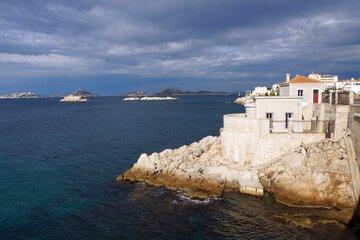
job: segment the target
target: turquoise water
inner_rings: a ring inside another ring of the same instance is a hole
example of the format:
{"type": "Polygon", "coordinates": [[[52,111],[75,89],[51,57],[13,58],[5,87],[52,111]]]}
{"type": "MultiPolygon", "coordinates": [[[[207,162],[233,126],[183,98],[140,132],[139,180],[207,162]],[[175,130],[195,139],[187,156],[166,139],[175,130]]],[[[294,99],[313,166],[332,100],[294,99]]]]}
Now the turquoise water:
{"type": "Polygon", "coordinates": [[[335,225],[321,225],[311,229],[305,229],[279,222],[274,216],[280,212],[290,210],[275,201],[269,196],[260,199],[235,193],[227,194],[222,199],[203,202],[191,201],[179,193],[160,188],[151,187],[140,184],[120,184],[115,181],[117,175],[131,167],[141,153],[145,152],[149,153],[190,143],[210,134],[217,135],[222,125],[222,114],[245,111],[241,106],[227,103],[234,98],[215,96],[204,97],[188,96],[176,101],[166,102],[122,102],[120,97],[92,98],[89,102],[77,104],[60,103],[58,99],[25,99],[0,101],[0,239],[255,239],[351,239],[356,237],[353,230],[335,225]]]}

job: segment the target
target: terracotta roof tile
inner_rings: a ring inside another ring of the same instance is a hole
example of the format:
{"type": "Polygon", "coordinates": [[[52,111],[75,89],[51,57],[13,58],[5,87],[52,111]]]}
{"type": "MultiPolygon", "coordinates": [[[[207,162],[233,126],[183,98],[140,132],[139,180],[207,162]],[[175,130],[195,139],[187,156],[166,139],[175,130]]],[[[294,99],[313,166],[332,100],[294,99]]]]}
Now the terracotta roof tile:
{"type": "Polygon", "coordinates": [[[290,83],[322,83],[322,82],[315,79],[310,78],[303,76],[299,75],[295,75],[297,76],[295,77],[291,79],[290,78],[290,83]]]}

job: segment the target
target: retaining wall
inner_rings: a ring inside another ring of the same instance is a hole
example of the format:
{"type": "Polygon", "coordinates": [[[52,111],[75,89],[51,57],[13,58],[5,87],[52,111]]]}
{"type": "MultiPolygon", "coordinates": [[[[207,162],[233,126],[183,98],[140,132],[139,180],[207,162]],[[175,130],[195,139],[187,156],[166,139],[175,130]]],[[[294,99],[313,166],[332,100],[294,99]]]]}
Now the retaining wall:
{"type": "Polygon", "coordinates": [[[264,120],[250,119],[240,114],[230,114],[224,116],[224,127],[221,132],[221,137],[223,152],[226,158],[230,161],[235,162],[245,167],[254,167],[271,162],[276,158],[298,147],[303,143],[306,144],[319,141],[324,138],[324,133],[269,133],[268,128],[268,123],[264,122],[264,120]]]}
{"type": "Polygon", "coordinates": [[[348,123],[348,128],[354,147],[355,152],[359,166],[360,164],[360,116],[356,116],[356,114],[360,114],[360,105],[351,105],[350,107],[350,111],[348,123]]]}

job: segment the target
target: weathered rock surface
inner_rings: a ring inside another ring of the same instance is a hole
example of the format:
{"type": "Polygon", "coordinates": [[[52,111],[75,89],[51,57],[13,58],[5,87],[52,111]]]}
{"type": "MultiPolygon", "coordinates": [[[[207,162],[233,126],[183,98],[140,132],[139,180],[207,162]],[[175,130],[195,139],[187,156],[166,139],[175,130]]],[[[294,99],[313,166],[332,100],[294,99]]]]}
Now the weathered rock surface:
{"type": "Polygon", "coordinates": [[[153,153],[149,155],[143,153],[131,169],[127,171],[122,175],[118,177],[118,181],[127,181],[134,182],[138,181],[157,186],[165,186],[169,188],[180,189],[184,190],[191,197],[197,198],[216,197],[221,196],[226,184],[226,182],[220,173],[213,172],[213,169],[222,166],[223,158],[221,148],[220,138],[209,136],[198,142],[193,143],[186,147],[186,145],[174,150],[165,150],[159,153],[153,153]]]}
{"type": "Polygon", "coordinates": [[[315,144],[303,145],[294,152],[290,152],[274,162],[259,169],[259,178],[265,189],[274,195],[279,201],[293,205],[301,206],[322,207],[344,209],[355,207],[355,203],[347,158],[346,147],[344,141],[336,142],[329,140],[325,140],[315,144]]]}
{"type": "Polygon", "coordinates": [[[313,144],[303,145],[293,152],[289,153],[270,163],[256,168],[244,169],[244,167],[228,161],[223,157],[220,137],[208,136],[198,142],[172,150],[167,149],[159,153],[142,154],[132,168],[118,177],[118,181],[143,182],[150,185],[182,190],[187,193],[189,197],[203,199],[209,197],[220,197],[225,190],[239,191],[243,193],[261,196],[263,187],[279,201],[290,205],[304,207],[316,207],[332,209],[321,213],[324,219],[346,222],[351,218],[354,209],[355,203],[347,159],[346,146],[343,140],[338,143],[326,140],[313,144]]]}
{"type": "Polygon", "coordinates": [[[251,103],[255,102],[254,101],[253,97],[250,95],[245,95],[245,96],[238,98],[234,101],[234,103],[243,105],[251,103]]]}

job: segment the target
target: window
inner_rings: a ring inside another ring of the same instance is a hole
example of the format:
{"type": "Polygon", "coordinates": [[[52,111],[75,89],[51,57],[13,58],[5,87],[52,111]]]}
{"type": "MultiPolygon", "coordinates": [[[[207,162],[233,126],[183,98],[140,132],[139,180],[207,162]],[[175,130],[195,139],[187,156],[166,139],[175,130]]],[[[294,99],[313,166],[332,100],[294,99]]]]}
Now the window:
{"type": "Polygon", "coordinates": [[[266,113],[266,118],[268,119],[272,119],[273,117],[273,113],[266,113]]]}
{"type": "Polygon", "coordinates": [[[303,89],[298,89],[298,94],[296,95],[300,96],[303,96],[303,89]]]}
{"type": "Polygon", "coordinates": [[[292,118],[292,113],[285,113],[285,128],[288,128],[289,126],[289,118],[292,118]]]}
{"type": "Polygon", "coordinates": [[[269,119],[269,132],[272,133],[273,129],[273,113],[266,113],[266,118],[269,119]]]}

